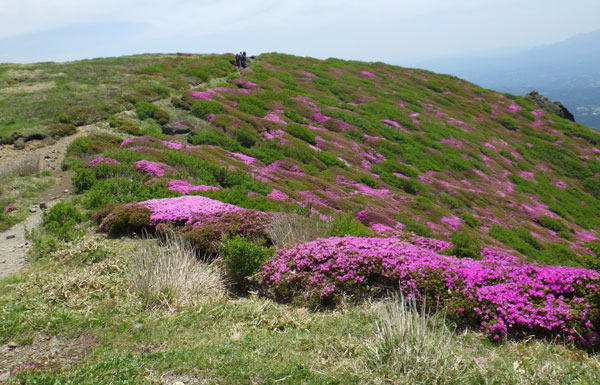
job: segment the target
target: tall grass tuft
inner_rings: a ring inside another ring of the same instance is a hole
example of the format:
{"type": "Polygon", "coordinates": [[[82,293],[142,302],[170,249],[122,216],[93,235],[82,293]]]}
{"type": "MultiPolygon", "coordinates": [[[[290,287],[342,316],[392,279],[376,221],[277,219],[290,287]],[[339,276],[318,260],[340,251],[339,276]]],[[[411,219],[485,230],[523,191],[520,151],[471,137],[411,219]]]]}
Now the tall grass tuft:
{"type": "Polygon", "coordinates": [[[41,163],[41,159],[40,155],[36,154],[30,154],[12,163],[5,165],[0,168],[0,178],[6,178],[16,176],[26,176],[31,175],[37,173],[42,170],[41,163]]]}
{"type": "Polygon", "coordinates": [[[267,232],[274,245],[277,249],[286,248],[302,243],[314,240],[321,237],[325,237],[329,236],[331,225],[323,221],[319,218],[315,216],[305,216],[294,214],[282,214],[274,218],[270,226],[267,228],[267,232]]]}
{"type": "Polygon", "coordinates": [[[444,317],[437,314],[428,313],[424,302],[419,306],[415,299],[408,299],[402,295],[377,306],[377,312],[378,318],[375,342],[369,346],[377,366],[385,368],[399,378],[410,379],[416,383],[438,384],[459,383],[466,368],[465,363],[456,353],[459,348],[454,332],[447,327],[444,317]]]}
{"type": "Polygon", "coordinates": [[[156,243],[149,240],[145,245],[138,248],[133,256],[132,283],[134,291],[140,295],[146,307],[151,308],[165,307],[172,309],[187,306],[193,306],[206,300],[222,298],[225,296],[225,286],[220,269],[214,264],[210,264],[197,260],[192,246],[173,233],[166,233],[161,243],[156,243]]]}

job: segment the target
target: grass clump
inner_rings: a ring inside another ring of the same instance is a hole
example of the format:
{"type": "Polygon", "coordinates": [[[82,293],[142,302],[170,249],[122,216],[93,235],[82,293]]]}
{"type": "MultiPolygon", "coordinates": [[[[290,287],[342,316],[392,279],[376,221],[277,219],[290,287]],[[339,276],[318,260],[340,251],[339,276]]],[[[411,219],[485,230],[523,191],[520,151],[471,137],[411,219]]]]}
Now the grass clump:
{"type": "Polygon", "coordinates": [[[133,290],[141,299],[145,307],[149,308],[160,307],[174,308],[195,305],[208,299],[215,299],[222,298],[225,294],[223,279],[217,267],[197,260],[195,251],[188,243],[171,233],[166,233],[161,243],[147,242],[136,250],[133,256],[133,265],[131,273],[131,281],[133,290]]]}

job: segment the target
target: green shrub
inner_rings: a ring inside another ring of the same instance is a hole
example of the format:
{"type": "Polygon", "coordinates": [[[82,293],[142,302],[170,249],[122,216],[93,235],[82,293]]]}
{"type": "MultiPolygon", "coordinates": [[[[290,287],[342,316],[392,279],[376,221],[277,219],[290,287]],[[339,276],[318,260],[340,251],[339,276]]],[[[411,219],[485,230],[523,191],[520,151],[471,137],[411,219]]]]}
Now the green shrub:
{"type": "Polygon", "coordinates": [[[459,216],[467,225],[473,228],[477,228],[478,227],[481,225],[481,222],[475,217],[469,214],[465,214],[467,213],[459,215],[459,216]]]}
{"type": "Polygon", "coordinates": [[[445,254],[450,255],[454,255],[461,258],[466,258],[479,259],[480,257],[481,247],[479,241],[465,233],[461,232],[454,232],[451,237],[451,241],[453,245],[445,254]]]}
{"type": "Polygon", "coordinates": [[[577,255],[574,251],[567,246],[559,243],[549,243],[545,245],[545,248],[538,255],[537,260],[544,263],[555,265],[580,266],[584,265],[584,260],[577,255]]]}
{"type": "Polygon", "coordinates": [[[153,117],[155,113],[158,109],[158,107],[152,103],[148,102],[140,102],[135,105],[136,112],[139,119],[142,120],[148,119],[153,117]]]}
{"type": "Polygon", "coordinates": [[[542,248],[536,238],[532,236],[529,230],[525,228],[519,227],[508,228],[497,225],[490,226],[489,235],[516,250],[529,257],[536,259],[539,257],[539,252],[542,248]]]}
{"type": "Polygon", "coordinates": [[[50,122],[45,124],[51,137],[58,138],[71,135],[76,133],[77,129],[74,124],[70,124],[55,122],[50,122]]]}
{"type": "Polygon", "coordinates": [[[322,162],[328,167],[332,167],[345,168],[347,167],[338,157],[331,153],[326,151],[317,151],[313,154],[318,160],[322,162]]]}
{"type": "Polygon", "coordinates": [[[378,182],[376,179],[366,175],[361,175],[358,179],[360,183],[362,183],[368,186],[368,187],[375,188],[378,186],[378,182]]]}
{"type": "Polygon", "coordinates": [[[101,111],[95,107],[91,106],[74,106],[69,108],[59,115],[57,120],[61,123],[70,124],[77,126],[89,125],[102,119],[107,115],[105,112],[101,111]]]}
{"type": "Polygon", "coordinates": [[[316,135],[308,127],[293,123],[288,124],[286,128],[288,133],[297,138],[305,141],[311,144],[316,145],[316,138],[315,140],[316,135]]]}
{"type": "Polygon", "coordinates": [[[83,231],[79,229],[76,229],[76,225],[84,221],[86,217],[73,205],[69,203],[60,202],[44,213],[42,218],[44,228],[50,233],[60,239],[67,241],[72,240],[83,235],[83,231]]]}
{"type": "Polygon", "coordinates": [[[584,245],[587,247],[592,251],[597,258],[600,258],[600,241],[590,241],[592,242],[588,242],[584,245]]]}
{"type": "Polygon", "coordinates": [[[453,209],[461,208],[463,206],[462,202],[450,195],[446,193],[442,193],[441,195],[440,193],[440,198],[441,202],[445,204],[448,208],[453,209]]]}
{"type": "Polygon", "coordinates": [[[238,128],[234,130],[234,135],[236,140],[243,146],[248,148],[253,146],[257,143],[258,139],[258,137],[253,133],[248,130],[238,128]]]}
{"type": "Polygon", "coordinates": [[[209,130],[200,130],[189,136],[187,139],[190,144],[197,145],[215,145],[227,150],[234,151],[241,151],[242,147],[239,142],[225,135],[216,133],[216,132],[209,130]]]}
{"type": "Polygon", "coordinates": [[[568,228],[561,220],[557,219],[544,215],[537,217],[535,221],[542,226],[551,230],[556,231],[554,232],[568,231],[568,228]]]}
{"type": "Polygon", "coordinates": [[[110,126],[117,129],[119,131],[127,134],[136,136],[140,135],[140,127],[137,121],[129,118],[120,118],[112,117],[109,121],[110,126]]]}
{"type": "Polygon", "coordinates": [[[425,237],[432,237],[432,230],[427,226],[419,222],[414,219],[403,213],[399,213],[395,216],[399,221],[405,225],[406,230],[413,232],[417,235],[425,237]]]}
{"type": "Polygon", "coordinates": [[[158,124],[163,125],[167,124],[170,120],[170,116],[168,112],[164,110],[159,108],[154,112],[153,117],[157,122],[158,124]]]}
{"type": "Polygon", "coordinates": [[[503,117],[499,119],[500,124],[507,129],[512,130],[514,131],[518,129],[518,127],[515,121],[507,117],[503,117]]]}
{"type": "Polygon", "coordinates": [[[113,208],[107,215],[94,215],[101,223],[102,230],[112,235],[124,235],[141,232],[149,226],[151,213],[149,209],[139,205],[124,205],[113,208]]]}
{"type": "Polygon", "coordinates": [[[256,117],[263,117],[267,114],[269,110],[268,106],[265,102],[260,99],[253,97],[246,97],[239,101],[238,108],[239,110],[246,113],[256,117]]]}
{"type": "Polygon", "coordinates": [[[191,111],[194,116],[201,118],[206,118],[210,114],[218,114],[223,112],[224,110],[223,106],[219,102],[200,99],[200,100],[194,102],[191,108],[191,111]]]}
{"type": "Polygon", "coordinates": [[[247,239],[242,237],[234,237],[232,238],[226,238],[223,242],[220,255],[222,260],[228,271],[238,283],[243,283],[246,278],[258,272],[260,268],[268,259],[272,257],[274,249],[262,246],[247,239]]]}
{"type": "Polygon", "coordinates": [[[354,213],[347,213],[345,214],[337,214],[333,216],[333,220],[331,223],[330,236],[339,237],[347,236],[366,237],[373,234],[371,230],[356,219],[354,213]]]}

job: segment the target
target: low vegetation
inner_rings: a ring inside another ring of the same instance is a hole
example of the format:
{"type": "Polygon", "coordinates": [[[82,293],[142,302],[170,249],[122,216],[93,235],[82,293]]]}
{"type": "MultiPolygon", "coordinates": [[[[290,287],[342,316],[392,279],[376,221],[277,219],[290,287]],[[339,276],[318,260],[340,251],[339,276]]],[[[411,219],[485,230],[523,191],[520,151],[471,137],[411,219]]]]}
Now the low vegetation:
{"type": "MultiPolygon", "coordinates": [[[[59,365],[42,360],[11,367],[10,382],[36,384],[81,383],[253,383],[592,384],[600,381],[598,354],[600,324],[599,199],[596,189],[600,175],[600,136],[593,131],[540,110],[511,95],[502,95],[452,77],[375,63],[315,59],[268,53],[255,59],[248,70],[238,73],[226,55],[151,55],[32,66],[19,77],[14,66],[0,67],[0,82],[18,76],[12,93],[24,109],[33,103],[27,92],[34,88],[47,94],[42,108],[29,116],[0,103],[12,121],[3,125],[5,142],[27,140],[26,129],[43,127],[58,136],[86,124],[104,125],[108,131],[77,138],[69,147],[62,168],[71,172],[77,195],[45,212],[42,227],[30,233],[32,268],[0,281],[0,343],[15,342],[16,348],[41,341],[40,333],[66,339],[87,335],[94,344],[84,356],[59,365]],[[164,134],[183,125],[191,132],[186,136],[164,134]],[[103,85],[84,77],[89,71],[102,74],[103,85]],[[62,77],[90,85],[86,87],[68,87],[62,77]]],[[[18,220],[11,209],[0,221],[18,220]]]]}

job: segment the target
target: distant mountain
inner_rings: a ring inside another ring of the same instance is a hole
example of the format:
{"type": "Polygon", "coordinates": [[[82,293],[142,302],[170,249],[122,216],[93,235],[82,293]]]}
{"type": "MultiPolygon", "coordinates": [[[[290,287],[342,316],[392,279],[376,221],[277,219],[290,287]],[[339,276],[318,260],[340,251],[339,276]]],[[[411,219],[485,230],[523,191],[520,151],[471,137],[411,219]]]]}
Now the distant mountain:
{"type": "Polygon", "coordinates": [[[575,114],[577,121],[589,126],[600,129],[600,30],[591,33],[581,34],[561,42],[509,54],[493,56],[438,59],[414,63],[417,66],[439,72],[449,73],[469,80],[488,88],[521,95],[533,90],[538,90],[551,99],[560,101],[575,114]]]}

